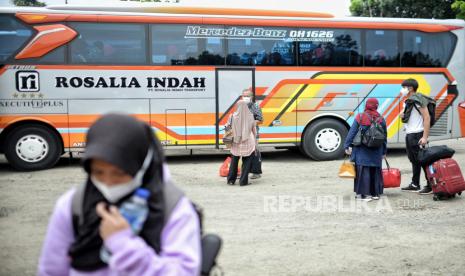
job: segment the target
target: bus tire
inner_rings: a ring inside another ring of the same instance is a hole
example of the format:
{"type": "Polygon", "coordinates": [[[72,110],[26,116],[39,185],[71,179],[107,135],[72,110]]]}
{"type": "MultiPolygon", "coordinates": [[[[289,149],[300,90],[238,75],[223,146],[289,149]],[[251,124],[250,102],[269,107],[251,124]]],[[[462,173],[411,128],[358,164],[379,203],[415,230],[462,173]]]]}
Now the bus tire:
{"type": "Polygon", "coordinates": [[[321,119],[311,124],[305,131],[303,136],[303,140],[301,144],[301,148],[304,154],[317,161],[334,160],[343,156],[344,152],[344,147],[343,145],[348,132],[348,130],[346,126],[340,122],[334,119],[321,119]]]}
{"type": "Polygon", "coordinates": [[[5,155],[11,166],[17,170],[23,171],[40,170],[51,168],[57,163],[62,153],[62,146],[61,139],[50,129],[41,125],[24,125],[18,127],[10,132],[6,137],[5,142],[5,155]]]}

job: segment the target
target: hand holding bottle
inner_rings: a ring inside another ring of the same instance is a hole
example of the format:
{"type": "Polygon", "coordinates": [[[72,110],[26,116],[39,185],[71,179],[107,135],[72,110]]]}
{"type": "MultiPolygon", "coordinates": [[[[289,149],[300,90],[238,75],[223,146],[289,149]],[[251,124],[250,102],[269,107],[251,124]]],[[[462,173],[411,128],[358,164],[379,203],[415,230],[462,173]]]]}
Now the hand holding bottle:
{"type": "Polygon", "coordinates": [[[102,202],[97,205],[96,209],[97,213],[101,218],[101,222],[99,230],[101,236],[103,240],[107,239],[108,237],[117,232],[130,228],[128,221],[122,216],[117,207],[111,205],[108,211],[105,207],[105,203],[102,202]]]}

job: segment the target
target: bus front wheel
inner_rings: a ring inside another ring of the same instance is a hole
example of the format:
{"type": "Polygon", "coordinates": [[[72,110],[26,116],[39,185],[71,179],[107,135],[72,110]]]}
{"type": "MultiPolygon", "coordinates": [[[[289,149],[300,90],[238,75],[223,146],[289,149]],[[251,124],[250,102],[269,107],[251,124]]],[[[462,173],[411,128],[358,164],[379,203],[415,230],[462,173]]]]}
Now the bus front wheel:
{"type": "Polygon", "coordinates": [[[53,167],[59,159],[61,155],[61,141],[57,135],[53,131],[46,127],[41,125],[24,125],[13,130],[7,135],[6,140],[5,155],[9,162],[15,169],[23,171],[40,170],[53,167]]]}
{"type": "Polygon", "coordinates": [[[344,153],[343,144],[347,135],[348,131],[345,125],[338,121],[333,119],[322,119],[313,123],[305,130],[301,147],[302,151],[309,157],[318,161],[339,159],[344,153]]]}

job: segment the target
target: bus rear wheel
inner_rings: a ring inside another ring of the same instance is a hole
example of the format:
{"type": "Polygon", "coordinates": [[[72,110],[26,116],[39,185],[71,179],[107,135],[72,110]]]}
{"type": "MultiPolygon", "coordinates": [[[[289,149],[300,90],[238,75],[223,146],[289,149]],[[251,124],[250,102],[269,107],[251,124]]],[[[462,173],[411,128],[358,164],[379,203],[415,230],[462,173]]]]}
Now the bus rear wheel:
{"type": "Polygon", "coordinates": [[[6,142],[5,155],[11,165],[16,169],[22,171],[39,170],[51,168],[56,164],[62,154],[61,141],[57,135],[51,130],[44,126],[38,125],[24,125],[13,130],[6,136],[6,142]]]}
{"type": "Polygon", "coordinates": [[[338,121],[333,119],[322,119],[313,123],[305,130],[301,147],[304,154],[317,161],[332,160],[340,158],[344,153],[343,145],[348,132],[348,131],[345,125],[338,121]]]}

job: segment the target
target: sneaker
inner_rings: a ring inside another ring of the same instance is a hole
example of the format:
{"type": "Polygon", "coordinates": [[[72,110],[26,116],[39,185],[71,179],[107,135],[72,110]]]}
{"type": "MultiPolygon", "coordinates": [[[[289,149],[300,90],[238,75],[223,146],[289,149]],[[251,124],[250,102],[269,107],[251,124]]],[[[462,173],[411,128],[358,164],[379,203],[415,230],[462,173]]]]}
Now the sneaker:
{"type": "Polygon", "coordinates": [[[253,175],[249,178],[252,179],[256,179],[261,178],[261,175],[259,174],[251,174],[253,175]]]}
{"type": "Polygon", "coordinates": [[[430,194],[432,194],[432,188],[430,186],[425,186],[421,191],[420,189],[419,194],[425,195],[430,194]]]}
{"type": "Polygon", "coordinates": [[[357,200],[368,202],[372,201],[372,198],[368,196],[357,196],[356,199],[357,200]]]}
{"type": "Polygon", "coordinates": [[[409,186],[401,188],[402,191],[413,192],[418,192],[420,189],[420,187],[412,183],[409,186]]]}
{"type": "Polygon", "coordinates": [[[381,198],[378,196],[372,196],[371,198],[374,200],[378,200],[381,198]]]}
{"type": "Polygon", "coordinates": [[[236,184],[232,181],[228,181],[227,184],[229,185],[233,185],[236,184]]]}

